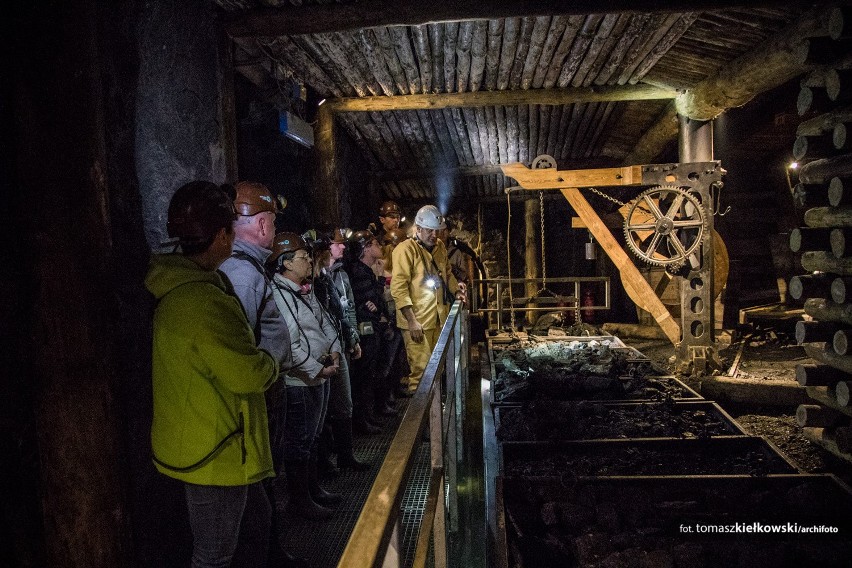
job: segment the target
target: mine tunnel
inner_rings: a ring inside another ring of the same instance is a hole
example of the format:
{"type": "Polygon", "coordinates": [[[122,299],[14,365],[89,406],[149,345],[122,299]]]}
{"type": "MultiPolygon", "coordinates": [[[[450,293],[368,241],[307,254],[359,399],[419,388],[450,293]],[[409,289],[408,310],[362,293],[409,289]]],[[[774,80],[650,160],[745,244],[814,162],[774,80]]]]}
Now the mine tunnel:
{"type": "Polygon", "coordinates": [[[2,567],[168,567],[205,565],[202,541],[222,554],[219,566],[565,567],[848,566],[852,550],[852,301],[852,257],[844,249],[852,227],[852,135],[852,11],[846,2],[552,2],[321,0],[119,2],[27,3],[9,12],[0,96],[6,268],[2,271],[3,384],[2,567]],[[206,292],[157,296],[150,281],[162,263],[204,274],[206,292]],[[257,310],[248,307],[228,263],[251,261],[245,250],[259,251],[257,310]],[[351,288],[330,304],[319,288],[339,261],[351,288]],[[194,191],[220,201],[203,223],[195,206],[180,212],[181,194],[194,191]],[[208,489],[244,505],[197,517],[208,489]],[[266,309],[289,331],[285,343],[268,344],[266,309]],[[245,415],[248,375],[263,375],[252,393],[256,413],[245,415]],[[174,327],[220,332],[215,346],[174,327]],[[177,443],[188,461],[171,462],[163,452],[177,443]],[[227,537],[210,531],[223,517],[233,521],[227,537]],[[248,227],[266,240],[247,250],[248,227]],[[231,455],[228,469],[200,475],[231,455]],[[220,438],[187,435],[211,427],[220,438]]]}

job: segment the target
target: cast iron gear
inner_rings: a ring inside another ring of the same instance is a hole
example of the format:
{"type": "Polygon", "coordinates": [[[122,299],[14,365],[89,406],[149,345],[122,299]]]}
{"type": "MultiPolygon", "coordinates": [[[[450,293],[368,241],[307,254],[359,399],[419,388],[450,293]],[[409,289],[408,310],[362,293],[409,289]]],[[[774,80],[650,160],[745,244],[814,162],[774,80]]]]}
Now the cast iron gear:
{"type": "Polygon", "coordinates": [[[640,258],[649,264],[677,269],[685,264],[691,255],[696,252],[708,233],[706,210],[694,194],[675,186],[657,186],[643,192],[632,203],[624,220],[624,231],[628,247],[640,258]]]}
{"type": "Polygon", "coordinates": [[[531,165],[531,169],[547,169],[556,168],[556,160],[551,156],[546,154],[542,154],[533,159],[531,165]]]}

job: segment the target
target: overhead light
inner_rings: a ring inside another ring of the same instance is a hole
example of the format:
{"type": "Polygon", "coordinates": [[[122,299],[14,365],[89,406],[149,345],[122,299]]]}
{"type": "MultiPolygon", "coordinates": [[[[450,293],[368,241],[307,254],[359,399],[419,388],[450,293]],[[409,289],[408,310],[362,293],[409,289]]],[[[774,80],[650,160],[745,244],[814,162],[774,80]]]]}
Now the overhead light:
{"type": "Polygon", "coordinates": [[[326,99],[325,98],[321,99],[318,103],[318,106],[320,106],[326,102],[326,99]]]}
{"type": "Polygon", "coordinates": [[[313,147],[314,143],[314,135],[313,128],[306,122],[297,116],[287,111],[279,111],[279,131],[286,137],[300,144],[309,148],[313,147]]]}
{"type": "Polygon", "coordinates": [[[793,169],[793,170],[797,169],[799,165],[798,162],[794,162],[796,161],[789,163],[789,169],[793,169]]]}

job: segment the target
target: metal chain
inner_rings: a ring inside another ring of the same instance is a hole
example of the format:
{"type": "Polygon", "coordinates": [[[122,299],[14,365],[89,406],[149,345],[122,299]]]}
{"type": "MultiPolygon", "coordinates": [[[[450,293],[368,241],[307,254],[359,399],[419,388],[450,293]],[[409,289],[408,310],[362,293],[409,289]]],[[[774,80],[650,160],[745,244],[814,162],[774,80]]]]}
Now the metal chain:
{"type": "Polygon", "coordinates": [[[611,196],[608,195],[597,189],[593,187],[581,188],[583,189],[587,189],[596,194],[620,206],[624,206],[626,204],[611,196]]]}

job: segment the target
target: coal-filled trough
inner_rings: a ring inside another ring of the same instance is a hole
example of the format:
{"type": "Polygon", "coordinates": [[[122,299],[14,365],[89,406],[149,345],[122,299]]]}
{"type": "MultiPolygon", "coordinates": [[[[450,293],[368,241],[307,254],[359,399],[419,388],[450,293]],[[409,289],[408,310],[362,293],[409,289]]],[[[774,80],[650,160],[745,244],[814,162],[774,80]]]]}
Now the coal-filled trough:
{"type": "Polygon", "coordinates": [[[799,470],[770,443],[761,437],[738,437],[699,439],[654,439],[558,442],[508,442],[501,444],[501,469],[504,475],[514,477],[562,477],[567,480],[573,477],[600,476],[669,476],[692,475],[744,475],[763,476],[771,474],[796,474],[799,470]]]}
{"type": "Polygon", "coordinates": [[[698,477],[545,478],[509,477],[497,479],[498,551],[497,566],[516,568],[582,567],[595,568],[710,567],[741,568],[818,566],[823,567],[848,566],[852,553],[852,534],[849,530],[848,512],[852,506],[852,495],[848,487],[829,475],[785,475],[762,477],[736,476],[698,477]]]}
{"type": "Polygon", "coordinates": [[[569,337],[508,341],[504,339],[489,341],[490,368],[492,380],[491,404],[498,405],[545,399],[554,400],[594,400],[627,401],[701,399],[700,395],[673,376],[663,376],[664,371],[655,367],[646,357],[614,336],[595,336],[591,337],[569,337]]]}
{"type": "Polygon", "coordinates": [[[709,438],[717,436],[747,435],[740,425],[716,403],[709,401],[676,401],[636,403],[579,402],[538,400],[512,406],[497,406],[493,409],[497,442],[503,442],[614,439],[657,438],[709,438]]]}

